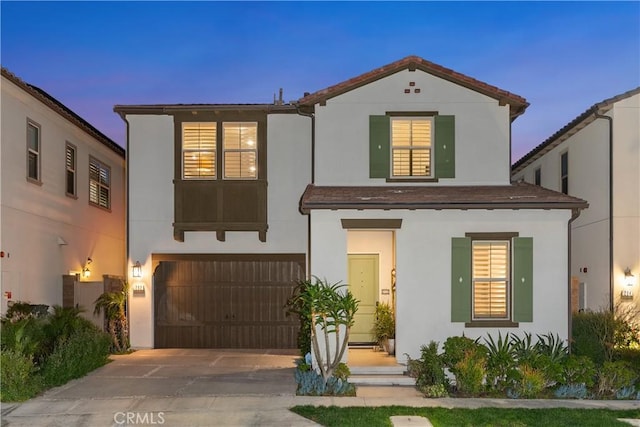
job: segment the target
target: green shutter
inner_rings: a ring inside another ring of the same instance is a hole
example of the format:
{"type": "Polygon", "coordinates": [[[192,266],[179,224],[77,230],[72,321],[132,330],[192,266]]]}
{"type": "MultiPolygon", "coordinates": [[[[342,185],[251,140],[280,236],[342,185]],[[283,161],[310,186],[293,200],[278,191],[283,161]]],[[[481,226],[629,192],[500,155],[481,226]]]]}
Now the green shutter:
{"type": "Polygon", "coordinates": [[[471,248],[471,239],[466,237],[464,238],[452,238],[451,291],[451,322],[469,322],[471,319],[471,265],[472,261],[471,248]]]}
{"type": "Polygon", "coordinates": [[[455,117],[445,115],[441,116],[439,115],[434,117],[435,123],[435,178],[455,178],[455,117]]]}
{"type": "Polygon", "coordinates": [[[533,322],[533,238],[529,237],[515,237],[513,240],[513,287],[513,320],[516,322],[533,322]]]}
{"type": "Polygon", "coordinates": [[[390,165],[390,120],[388,116],[370,116],[370,124],[369,128],[370,146],[369,158],[370,164],[370,178],[388,178],[390,165]]]}

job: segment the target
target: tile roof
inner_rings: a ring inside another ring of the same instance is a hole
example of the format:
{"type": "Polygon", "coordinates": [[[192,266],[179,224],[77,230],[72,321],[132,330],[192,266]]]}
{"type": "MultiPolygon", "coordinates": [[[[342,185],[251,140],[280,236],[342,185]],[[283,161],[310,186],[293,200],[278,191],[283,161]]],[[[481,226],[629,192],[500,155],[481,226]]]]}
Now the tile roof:
{"type": "Polygon", "coordinates": [[[311,106],[352,90],[405,69],[413,70],[417,69],[473,90],[498,100],[503,105],[509,104],[512,120],[523,113],[529,104],[524,98],[514,94],[426,60],[417,56],[408,56],[404,58],[329,87],[306,95],[297,102],[301,105],[311,106]]]}
{"type": "Polygon", "coordinates": [[[509,185],[490,186],[324,186],[308,185],[301,199],[300,209],[304,214],[316,209],[434,209],[438,210],[443,209],[585,209],[589,204],[584,200],[538,186],[522,182],[509,185]]]}
{"type": "Polygon", "coordinates": [[[585,111],[525,155],[513,164],[512,169],[512,173],[516,173],[552,149],[559,145],[559,144],[585,127],[596,119],[596,114],[602,114],[610,110],[616,102],[630,97],[640,93],[640,87],[631,90],[613,97],[606,99],[591,106],[585,111]]]}
{"type": "Polygon", "coordinates": [[[125,149],[119,145],[101,132],[92,125],[63,104],[45,91],[36,86],[27,83],[21,79],[4,67],[1,67],[1,75],[57,113],[62,117],[89,134],[123,158],[125,158],[125,149]]]}

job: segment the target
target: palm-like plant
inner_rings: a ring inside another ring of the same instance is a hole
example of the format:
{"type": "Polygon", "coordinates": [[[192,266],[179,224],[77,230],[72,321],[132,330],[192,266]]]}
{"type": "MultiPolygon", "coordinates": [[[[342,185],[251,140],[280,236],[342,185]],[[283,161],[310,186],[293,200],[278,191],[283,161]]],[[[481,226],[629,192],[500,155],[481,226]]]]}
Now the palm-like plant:
{"type": "Polygon", "coordinates": [[[107,325],[107,331],[111,337],[112,341],[112,351],[119,353],[129,349],[129,345],[128,326],[126,314],[126,306],[128,291],[128,287],[127,283],[123,281],[123,286],[121,291],[117,292],[106,292],[100,295],[94,302],[95,305],[94,314],[99,314],[104,311],[105,318],[107,325]]]}

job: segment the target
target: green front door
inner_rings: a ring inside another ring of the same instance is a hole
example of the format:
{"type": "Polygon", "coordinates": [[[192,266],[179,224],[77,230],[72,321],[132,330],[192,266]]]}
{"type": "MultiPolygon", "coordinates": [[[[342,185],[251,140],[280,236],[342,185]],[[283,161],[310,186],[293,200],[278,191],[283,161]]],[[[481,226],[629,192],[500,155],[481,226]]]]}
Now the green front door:
{"type": "Polygon", "coordinates": [[[360,301],[357,313],[355,315],[355,325],[351,328],[350,339],[350,343],[371,343],[376,341],[372,332],[375,316],[376,304],[378,300],[379,284],[379,258],[378,254],[350,254],[348,257],[348,277],[349,288],[355,298],[360,301]]]}

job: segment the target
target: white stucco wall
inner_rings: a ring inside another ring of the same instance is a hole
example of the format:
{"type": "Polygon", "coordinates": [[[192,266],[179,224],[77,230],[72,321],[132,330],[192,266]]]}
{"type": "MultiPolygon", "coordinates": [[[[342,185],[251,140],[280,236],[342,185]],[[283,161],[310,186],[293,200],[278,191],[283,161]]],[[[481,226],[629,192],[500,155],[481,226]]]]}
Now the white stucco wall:
{"type": "Polygon", "coordinates": [[[316,185],[380,185],[385,183],[385,179],[369,179],[369,115],[384,115],[389,111],[436,111],[441,115],[455,115],[456,173],[454,179],[440,179],[437,185],[482,185],[507,184],[509,180],[510,161],[509,142],[509,106],[499,106],[497,100],[418,70],[413,72],[405,70],[328,100],[325,106],[316,105],[316,185]],[[411,88],[411,93],[405,95],[404,90],[411,88]],[[413,93],[416,88],[420,89],[420,93],[413,93]],[[413,81],[416,86],[408,86],[413,81]]]}
{"type": "MultiPolygon", "coordinates": [[[[123,158],[3,77],[2,82],[1,153],[1,250],[5,252],[5,257],[0,259],[2,270],[1,288],[3,293],[11,291],[13,301],[26,301],[51,305],[62,304],[62,275],[81,270],[88,257],[92,257],[90,281],[101,280],[104,274],[121,276],[125,274],[125,179],[123,158]],[[91,206],[88,201],[89,183],[88,161],[90,155],[111,167],[111,211],[91,206]],[[41,126],[41,186],[27,181],[26,137],[27,118],[41,126]],[[65,196],[65,142],[75,145],[77,158],[77,199],[65,196]],[[66,245],[58,245],[59,237],[66,241],[66,245]]],[[[2,297],[1,312],[6,312],[7,299],[2,297]]],[[[94,307],[86,307],[90,312],[94,307]]]]}
{"type": "MultiPolygon", "coordinates": [[[[572,225],[572,259],[571,274],[587,285],[587,308],[594,310],[608,308],[610,303],[609,230],[609,122],[601,118],[594,121],[533,162],[516,175],[528,182],[533,182],[534,170],[541,167],[542,186],[560,191],[560,155],[564,152],[569,152],[569,194],[588,201],[589,206],[572,225]]],[[[634,272],[640,273],[640,167],[640,94],[615,102],[613,108],[605,114],[613,119],[613,268],[614,304],[624,287],[624,270],[628,267],[634,272]]],[[[640,309],[640,285],[634,287],[634,302],[640,309]]]]}
{"type": "Polygon", "coordinates": [[[145,296],[132,297],[130,306],[131,340],[133,347],[153,347],[153,314],[152,253],[307,253],[307,217],[298,212],[299,199],[311,178],[310,118],[292,114],[273,114],[268,116],[267,128],[268,212],[267,242],[260,242],[257,232],[226,232],[226,242],[217,241],[215,232],[185,232],[185,242],[177,242],[173,236],[174,204],[174,126],[172,117],[163,115],[128,115],[129,129],[129,189],[130,193],[129,214],[129,263],[140,261],[143,266],[143,281],[146,291],[145,296]]]}
{"type": "Polygon", "coordinates": [[[396,210],[388,211],[332,211],[318,210],[312,212],[311,271],[315,276],[327,278],[330,282],[345,281],[347,277],[348,232],[342,228],[340,219],[403,219],[402,227],[395,232],[397,280],[396,302],[397,315],[396,355],[401,361],[405,352],[414,358],[419,357],[419,347],[433,340],[443,343],[449,336],[464,334],[472,339],[490,333],[495,337],[501,329],[495,328],[465,328],[463,323],[451,323],[451,237],[464,237],[466,232],[518,232],[521,237],[534,237],[534,278],[533,323],[520,323],[520,328],[501,328],[503,335],[507,332],[542,334],[551,332],[565,339],[568,335],[568,310],[567,249],[566,240],[569,211],[552,210],[548,211],[523,210],[503,211],[456,211],[452,210],[434,211],[427,210],[407,211],[396,210]]]}

